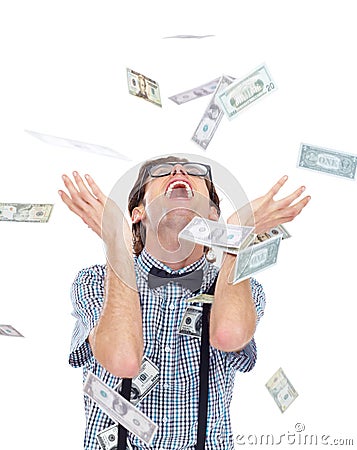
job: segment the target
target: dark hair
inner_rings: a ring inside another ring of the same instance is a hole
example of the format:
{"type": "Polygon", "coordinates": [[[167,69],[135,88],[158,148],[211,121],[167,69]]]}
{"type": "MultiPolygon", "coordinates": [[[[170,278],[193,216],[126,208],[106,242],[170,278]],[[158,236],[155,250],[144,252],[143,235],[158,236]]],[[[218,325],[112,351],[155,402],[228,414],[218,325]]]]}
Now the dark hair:
{"type": "MultiPolygon", "coordinates": [[[[180,158],[172,156],[162,157],[145,161],[140,168],[137,178],[129,194],[128,201],[128,210],[131,217],[133,209],[143,203],[146,186],[146,179],[148,175],[147,169],[153,165],[168,162],[188,162],[187,158],[180,158]]],[[[145,229],[141,222],[132,224],[132,229],[133,251],[136,256],[139,256],[145,245],[145,240],[146,236],[145,229]]],[[[219,198],[213,183],[209,179],[205,178],[205,180],[210,197],[211,205],[216,208],[218,215],[220,215],[219,198]]]]}

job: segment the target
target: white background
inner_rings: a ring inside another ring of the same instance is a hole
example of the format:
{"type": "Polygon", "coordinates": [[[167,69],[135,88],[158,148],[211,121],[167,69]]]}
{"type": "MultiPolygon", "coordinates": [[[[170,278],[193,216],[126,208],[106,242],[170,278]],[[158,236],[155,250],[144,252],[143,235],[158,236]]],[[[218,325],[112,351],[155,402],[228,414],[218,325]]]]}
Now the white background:
{"type": "Polygon", "coordinates": [[[327,434],[334,438],[355,438],[356,417],[355,319],[356,309],[356,202],[357,182],[295,168],[301,142],[356,154],[356,31],[353,1],[210,1],[150,2],[25,0],[9,2],[0,11],[1,70],[0,75],[1,153],[0,202],[56,203],[48,224],[0,223],[1,284],[0,323],[14,325],[26,338],[0,337],[1,366],[0,379],[0,449],[82,449],[84,426],[81,370],[69,367],[67,359],[74,320],[71,316],[70,285],[80,268],[105,261],[100,239],[62,204],[56,190],[63,188],[61,174],[74,171],[91,174],[107,195],[119,177],[137,162],[163,153],[184,152],[205,156],[225,165],[236,176],[251,199],[264,194],[284,173],[290,177],[279,198],[303,184],[313,199],[300,216],[286,227],[293,237],[282,242],[278,264],[257,276],[267,294],[267,308],[256,334],[259,356],[254,372],[237,375],[232,408],[234,435],[272,433],[276,437],[294,430],[295,423],[305,424],[305,434],[327,434]],[[178,107],[168,97],[226,74],[241,78],[265,61],[278,87],[276,92],[253,105],[232,122],[223,119],[206,153],[190,140],[209,100],[208,96],[178,107]],[[25,133],[25,129],[110,147],[132,158],[130,162],[43,143],[25,133]],[[159,82],[163,105],[162,109],[127,93],[126,66],[142,73],[159,82]],[[264,384],[281,366],[300,395],[282,415],[264,384]],[[209,39],[161,39],[176,34],[215,34],[209,39]]]}

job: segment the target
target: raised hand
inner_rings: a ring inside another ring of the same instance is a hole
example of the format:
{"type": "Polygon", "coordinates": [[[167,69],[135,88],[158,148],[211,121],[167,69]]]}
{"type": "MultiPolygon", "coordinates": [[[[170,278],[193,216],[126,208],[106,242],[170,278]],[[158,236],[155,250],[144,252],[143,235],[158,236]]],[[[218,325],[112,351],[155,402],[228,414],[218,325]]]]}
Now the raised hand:
{"type": "Polygon", "coordinates": [[[263,233],[276,226],[293,220],[303,209],[307,205],[311,198],[310,196],[305,196],[296,203],[292,203],[299,198],[305,190],[304,186],[300,187],[291,194],[280,200],[274,200],[275,197],[286,182],[289,177],[283,176],[266,194],[254,200],[248,205],[244,206],[238,213],[233,213],[228,220],[228,223],[237,223],[255,226],[255,234],[263,233]]]}
{"type": "Polygon", "coordinates": [[[102,218],[107,198],[99,188],[90,175],[85,175],[85,178],[88,184],[88,187],[78,173],[79,172],[73,171],[74,182],[66,175],[61,176],[68,191],[68,194],[60,189],[58,192],[63,202],[67,205],[69,209],[81,218],[88,227],[92,229],[98,236],[102,238],[102,218]]]}

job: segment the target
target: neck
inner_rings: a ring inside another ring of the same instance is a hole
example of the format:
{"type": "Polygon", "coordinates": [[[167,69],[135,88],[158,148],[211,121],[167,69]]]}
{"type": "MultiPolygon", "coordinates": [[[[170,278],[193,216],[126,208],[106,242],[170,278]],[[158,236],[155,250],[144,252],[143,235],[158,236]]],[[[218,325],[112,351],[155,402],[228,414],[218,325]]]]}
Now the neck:
{"type": "Polygon", "coordinates": [[[165,236],[153,237],[151,233],[147,233],[145,246],[148,252],[154,257],[172,269],[175,270],[185,267],[195,262],[201,258],[203,254],[203,246],[198,244],[182,240],[178,241],[178,234],[173,235],[166,233],[165,236]]]}

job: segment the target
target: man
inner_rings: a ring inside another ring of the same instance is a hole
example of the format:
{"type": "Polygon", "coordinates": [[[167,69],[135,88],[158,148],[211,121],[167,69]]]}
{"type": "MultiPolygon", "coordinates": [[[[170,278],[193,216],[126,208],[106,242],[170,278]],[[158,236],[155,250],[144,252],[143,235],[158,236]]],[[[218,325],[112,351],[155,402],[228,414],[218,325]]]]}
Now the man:
{"type": "MultiPolygon", "coordinates": [[[[138,407],[159,426],[151,448],[168,450],[181,449],[195,450],[197,427],[197,413],[199,378],[199,339],[177,333],[187,305],[185,300],[207,290],[217,277],[210,319],[209,395],[206,444],[206,450],[234,449],[229,410],[236,370],[244,372],[252,369],[256,359],[256,349],[253,335],[257,324],[264,311],[265,299],[261,284],[252,278],[233,285],[229,282],[236,255],[226,254],[219,269],[206,260],[204,246],[185,241],[179,242],[177,233],[197,215],[217,221],[220,213],[218,197],[211,178],[211,169],[207,165],[167,157],[145,162],[141,168],[136,182],[129,196],[128,207],[132,222],[132,238],[134,257],[128,252],[130,233],[128,229],[117,231],[124,218],[109,200],[102,223],[103,210],[107,199],[90,176],[86,175],[88,188],[78,173],[74,172],[75,185],[65,174],[62,178],[69,193],[58,191],[65,204],[102,238],[106,245],[108,262],[106,266],[95,265],[79,273],[72,287],[72,300],[77,321],[71,346],[70,365],[83,368],[84,380],[90,370],[112,388],[116,387],[121,378],[135,377],[138,373],[144,356],[159,368],[159,382],[138,407]],[[175,281],[155,287],[149,285],[150,277],[157,270],[173,274],[200,272],[204,275],[195,292],[175,281]]],[[[283,177],[269,192],[251,203],[257,233],[262,233],[272,227],[295,218],[311,199],[307,197],[292,205],[302,194],[304,186],[278,202],[273,199],[288,177],[283,177]]],[[[86,419],[85,450],[100,450],[96,440],[97,434],[114,423],[91,400],[85,397],[86,419]]],[[[128,438],[134,449],[145,449],[149,447],[129,432],[128,438]]],[[[227,223],[238,223],[237,214],[232,214],[227,223]]]]}

